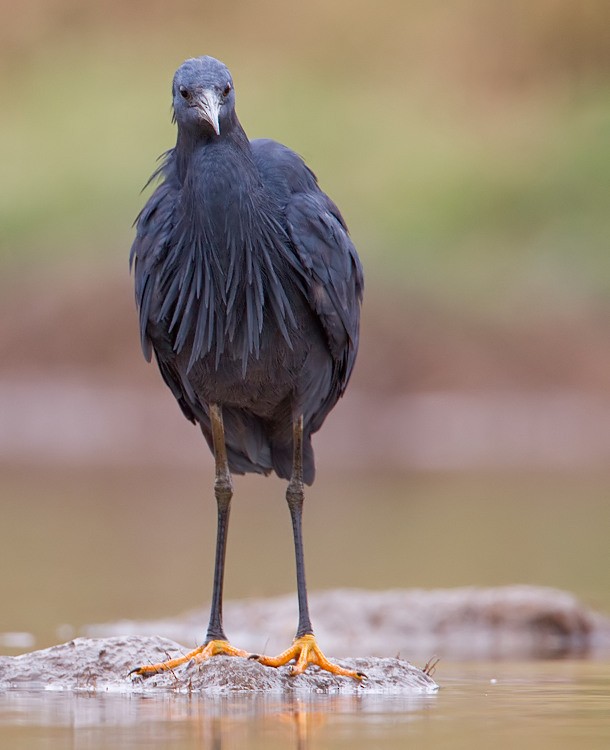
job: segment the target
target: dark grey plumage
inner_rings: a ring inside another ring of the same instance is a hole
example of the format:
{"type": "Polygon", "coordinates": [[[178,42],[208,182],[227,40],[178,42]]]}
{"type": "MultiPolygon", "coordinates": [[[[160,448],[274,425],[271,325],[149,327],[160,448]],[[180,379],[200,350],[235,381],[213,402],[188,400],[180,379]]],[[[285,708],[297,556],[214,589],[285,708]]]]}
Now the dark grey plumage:
{"type": "Polygon", "coordinates": [[[187,418],[199,425],[213,450],[209,403],[222,404],[229,468],[235,472],[275,473],[290,479],[293,455],[293,420],[303,414],[303,479],[310,484],[315,477],[311,439],[346,388],[357,353],[363,280],[361,266],[340,211],[320,189],[315,176],[297,154],[273,140],[249,141],[236,116],[232,79],[225,65],[210,57],[187,60],[177,71],[173,83],[174,116],[178,126],[177,146],[165,154],[161,165],[150,180],[162,179],[137,219],[137,235],[131,250],[143,351],[149,361],[154,354],[163,377],[187,418]]]}
{"type": "Polygon", "coordinates": [[[294,674],[302,673],[309,664],[361,681],[365,675],[329,662],[315,641],[308,607],[302,534],[303,482],[312,483],[315,469],[311,438],[345,390],[356,358],[363,281],[360,263],[338,208],[319,188],[315,176],[295,153],[272,140],[249,141],[236,116],[232,79],[226,66],[211,57],[187,60],[177,71],[173,83],[174,116],[179,129],[175,148],[167,152],[153,178],[163,179],[137,219],[137,234],[131,253],[144,354],[150,360],[154,352],[162,375],[187,418],[199,424],[216,460],[214,489],[218,513],[217,538],[210,618],[205,643],[190,653],[163,663],[139,666],[131,672],[142,677],[176,667],[192,659],[203,660],[220,653],[242,657],[249,654],[229,644],[222,623],[223,586],[230,507],[233,491],[231,472],[274,472],[289,480],[285,494],[293,526],[299,617],[294,645],[277,657],[250,655],[269,667],[278,667],[295,659],[294,674]]]}

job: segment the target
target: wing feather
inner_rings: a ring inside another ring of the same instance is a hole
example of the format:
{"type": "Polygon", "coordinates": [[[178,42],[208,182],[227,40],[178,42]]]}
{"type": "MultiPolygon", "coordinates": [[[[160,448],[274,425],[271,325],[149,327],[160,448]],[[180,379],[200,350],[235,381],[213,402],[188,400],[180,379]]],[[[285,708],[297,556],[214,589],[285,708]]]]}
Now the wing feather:
{"type": "Polygon", "coordinates": [[[253,155],[268,188],[277,198],[283,208],[289,236],[305,274],[306,296],[324,331],[335,367],[333,384],[337,392],[328,409],[344,391],[352,372],[358,348],[360,311],[363,292],[363,271],[355,248],[351,240],[345,223],[337,206],[319,187],[315,175],[297,154],[281,144],[269,139],[252,140],[253,155]]]}

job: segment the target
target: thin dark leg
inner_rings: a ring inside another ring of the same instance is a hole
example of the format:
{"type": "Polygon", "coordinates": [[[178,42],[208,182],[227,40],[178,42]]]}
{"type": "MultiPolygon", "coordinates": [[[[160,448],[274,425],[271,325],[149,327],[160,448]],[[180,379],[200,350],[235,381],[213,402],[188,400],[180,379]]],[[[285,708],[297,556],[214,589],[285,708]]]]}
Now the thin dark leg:
{"type": "Polygon", "coordinates": [[[287,489],[286,496],[292,519],[296,565],[299,618],[297,631],[292,646],[276,657],[260,655],[249,655],[260,663],[272,667],[280,667],[294,660],[295,664],[291,669],[292,676],[302,674],[310,664],[315,665],[334,674],[350,677],[360,681],[365,677],[363,673],[341,667],[329,661],[324,655],[317,644],[309,615],[305,573],[302,534],[302,513],[304,497],[303,476],[303,417],[299,416],[293,423],[293,464],[291,478],[287,489]]]}
{"type": "Polygon", "coordinates": [[[206,643],[215,640],[227,640],[222,626],[222,607],[224,572],[230,505],[233,489],[228,463],[225,441],[222,411],[222,407],[218,404],[210,404],[210,414],[215,461],[215,479],[214,488],[218,512],[218,518],[216,552],[213,591],[210,618],[206,639],[206,643]]]}
{"type": "Polygon", "coordinates": [[[223,424],[222,409],[221,404],[210,404],[210,414],[216,470],[214,487],[218,511],[218,520],[216,554],[212,601],[210,619],[205,643],[192,651],[179,657],[155,664],[144,665],[129,672],[143,677],[174,669],[188,662],[201,662],[219,654],[230,656],[248,657],[248,652],[233,647],[227,640],[222,626],[222,607],[224,571],[230,504],[233,492],[232,483],[228,463],[223,424]]]}
{"type": "Polygon", "coordinates": [[[294,420],[293,429],[293,462],[292,475],[287,489],[286,496],[291,515],[293,530],[296,565],[297,586],[299,613],[299,619],[296,638],[313,633],[308,606],[304,561],[304,556],[302,536],[302,513],[304,497],[303,472],[303,417],[301,416],[294,420]]]}

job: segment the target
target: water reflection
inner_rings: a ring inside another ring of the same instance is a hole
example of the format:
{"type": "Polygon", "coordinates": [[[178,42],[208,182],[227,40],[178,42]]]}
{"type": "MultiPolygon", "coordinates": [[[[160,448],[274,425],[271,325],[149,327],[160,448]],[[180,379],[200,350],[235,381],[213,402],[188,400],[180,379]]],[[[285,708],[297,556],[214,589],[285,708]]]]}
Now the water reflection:
{"type": "Polygon", "coordinates": [[[236,694],[219,696],[148,694],[7,691],[0,694],[0,747],[54,750],[94,750],[119,747],[123,750],[141,748],[187,750],[196,748],[266,750],[340,750],[397,750],[407,747],[439,747],[445,750],[553,750],[607,750],[610,744],[610,663],[591,661],[558,661],[550,662],[440,663],[438,673],[441,692],[431,695],[268,695],[236,694]]]}
{"type": "Polygon", "coordinates": [[[155,696],[42,691],[38,692],[8,691],[0,696],[0,746],[11,746],[11,740],[28,737],[34,748],[37,730],[45,729],[46,747],[60,748],[64,739],[71,736],[71,746],[77,749],[114,746],[115,741],[123,748],[139,747],[210,748],[217,750],[238,747],[292,748],[306,750],[316,746],[316,738],[330,729],[337,740],[349,741],[357,747],[367,737],[365,745],[386,734],[389,715],[394,728],[416,719],[436,698],[430,695],[398,696],[376,695],[356,696],[266,696],[262,695],[180,696],[168,693],[155,696]],[[355,721],[361,728],[354,732],[355,721]]]}

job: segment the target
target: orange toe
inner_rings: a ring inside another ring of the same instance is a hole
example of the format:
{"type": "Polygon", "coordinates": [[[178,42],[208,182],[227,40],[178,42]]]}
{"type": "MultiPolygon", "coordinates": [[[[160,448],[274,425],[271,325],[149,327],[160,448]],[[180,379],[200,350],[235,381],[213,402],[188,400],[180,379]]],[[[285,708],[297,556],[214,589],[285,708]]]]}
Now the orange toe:
{"type": "Polygon", "coordinates": [[[220,654],[243,657],[245,658],[249,656],[248,652],[242,650],[234,647],[227,641],[221,640],[212,640],[181,657],[150,665],[143,665],[132,670],[129,674],[133,674],[143,676],[149,676],[161,672],[175,669],[175,668],[191,661],[200,662],[220,654]]]}
{"type": "Polygon", "coordinates": [[[276,657],[257,655],[250,657],[267,666],[277,667],[287,664],[294,659],[296,663],[292,666],[291,675],[302,674],[309,665],[316,665],[322,669],[337,675],[349,677],[361,681],[366,677],[362,672],[346,669],[329,661],[324,655],[320,649],[313,634],[307,634],[295,639],[291,647],[276,657]]]}

